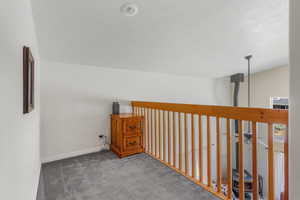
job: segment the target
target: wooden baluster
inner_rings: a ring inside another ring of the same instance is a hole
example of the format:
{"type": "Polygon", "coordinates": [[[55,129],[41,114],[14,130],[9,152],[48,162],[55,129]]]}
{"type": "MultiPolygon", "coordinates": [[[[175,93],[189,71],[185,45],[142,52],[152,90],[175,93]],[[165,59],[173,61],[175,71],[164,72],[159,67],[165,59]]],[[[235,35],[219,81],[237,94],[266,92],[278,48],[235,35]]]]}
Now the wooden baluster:
{"type": "Polygon", "coordinates": [[[275,200],[275,194],[274,189],[275,183],[274,162],[274,152],[273,135],[273,124],[269,123],[268,124],[268,199],[271,200],[275,200]]]}
{"type": "Polygon", "coordinates": [[[153,136],[153,131],[154,133],[153,124],[153,109],[151,109],[149,110],[150,116],[150,132],[149,137],[150,135],[149,143],[150,141],[150,146],[149,146],[151,154],[154,155],[153,148],[153,138],[152,140],[153,136]]]}
{"type": "Polygon", "coordinates": [[[211,135],[210,120],[210,116],[207,116],[207,172],[208,180],[207,178],[208,182],[208,187],[211,187],[212,186],[211,169],[211,135]]]}
{"type": "Polygon", "coordinates": [[[217,136],[216,140],[217,145],[216,150],[217,166],[217,192],[221,193],[221,184],[222,176],[221,178],[222,173],[221,162],[221,139],[220,124],[220,120],[218,116],[216,119],[216,124],[217,136]]]}
{"type": "Polygon", "coordinates": [[[166,119],[165,115],[166,113],[167,112],[163,111],[163,155],[164,153],[163,159],[166,163],[167,162],[166,155],[166,147],[167,149],[166,143],[166,139],[167,135],[166,130],[167,126],[166,128],[167,124],[166,123],[166,119]]]}
{"type": "Polygon", "coordinates": [[[227,198],[231,200],[232,198],[232,141],[231,132],[230,119],[226,119],[227,137],[226,144],[227,142],[227,175],[228,189],[228,193],[227,198]]]}
{"type": "Polygon", "coordinates": [[[253,188],[253,200],[258,200],[259,196],[258,198],[258,174],[257,167],[258,163],[257,154],[257,128],[256,121],[252,121],[252,170],[253,188]]]}
{"type": "Polygon", "coordinates": [[[195,178],[195,167],[196,169],[195,164],[195,132],[194,127],[195,129],[194,124],[194,114],[191,114],[191,141],[192,149],[191,147],[192,153],[192,177],[195,178]]]}
{"type": "Polygon", "coordinates": [[[286,132],[284,144],[284,200],[288,200],[289,198],[289,162],[288,157],[289,159],[289,153],[288,148],[289,150],[288,143],[288,127],[286,127],[286,132]]]}
{"type": "MultiPolygon", "coordinates": [[[[144,148],[144,140],[142,136],[141,143],[143,150],[144,148]]],[[[139,116],[142,116],[141,112],[142,114],[142,109],[140,106],[139,109],[138,109],[140,113],[139,116]]],[[[144,126],[146,126],[142,123],[141,122],[141,127],[144,132],[144,126]]]]}
{"type": "Polygon", "coordinates": [[[173,110],[173,166],[176,167],[176,163],[177,159],[175,158],[177,158],[176,153],[176,114],[173,110]]]}
{"type": "Polygon", "coordinates": [[[163,160],[162,159],[161,148],[162,143],[161,142],[161,110],[158,110],[158,136],[159,146],[158,151],[159,149],[159,159],[163,160]]]}
{"type": "Polygon", "coordinates": [[[151,109],[151,125],[152,123],[151,127],[152,131],[151,136],[151,150],[154,157],[155,155],[155,110],[153,109],[151,109]]]}
{"type": "Polygon", "coordinates": [[[199,136],[198,140],[199,138],[199,159],[198,157],[199,165],[198,169],[199,171],[199,180],[202,184],[204,182],[203,179],[203,146],[202,129],[202,116],[203,115],[199,114],[198,121],[199,136]]]}
{"type": "Polygon", "coordinates": [[[154,135],[154,154],[156,158],[158,157],[157,150],[157,131],[158,133],[157,128],[157,122],[158,124],[157,119],[157,111],[155,108],[154,113],[154,126],[155,130],[154,135]]]}
{"type": "Polygon", "coordinates": [[[155,155],[154,152],[154,135],[155,131],[154,124],[154,118],[153,120],[154,115],[153,113],[154,111],[151,107],[150,112],[150,116],[151,122],[150,120],[151,125],[151,129],[150,140],[151,141],[150,146],[151,152],[153,156],[155,155]]]}
{"type": "Polygon", "coordinates": [[[245,198],[245,194],[244,177],[244,137],[242,125],[242,121],[240,119],[238,122],[238,126],[239,144],[239,178],[239,200],[244,200],[245,198]]]}
{"type": "Polygon", "coordinates": [[[149,110],[147,107],[145,110],[145,114],[147,126],[146,135],[145,134],[146,140],[146,145],[145,143],[146,147],[146,151],[147,153],[151,153],[150,150],[150,125],[149,114],[149,110]]]}
{"type": "Polygon", "coordinates": [[[153,128],[153,111],[150,107],[149,111],[150,127],[149,131],[150,129],[149,136],[149,150],[152,155],[153,155],[153,131],[154,133],[153,128]]]}
{"type": "Polygon", "coordinates": [[[171,165],[171,126],[170,117],[170,113],[169,111],[167,112],[168,116],[168,132],[167,130],[168,134],[168,164],[171,165]]]}
{"type": "Polygon", "coordinates": [[[181,130],[181,114],[182,113],[178,112],[178,132],[179,148],[179,170],[182,171],[182,145],[181,130]]]}
{"type": "Polygon", "coordinates": [[[185,150],[185,174],[188,175],[189,173],[189,158],[188,143],[188,134],[187,119],[187,113],[184,113],[184,134],[185,150]]]}
{"type": "Polygon", "coordinates": [[[157,127],[156,140],[157,144],[156,145],[157,158],[161,159],[160,158],[160,156],[159,147],[160,142],[159,138],[160,132],[159,127],[160,129],[160,124],[159,119],[160,121],[159,113],[160,115],[160,110],[158,110],[156,111],[157,119],[157,127]]]}
{"type": "Polygon", "coordinates": [[[147,148],[147,140],[146,142],[147,137],[147,133],[148,127],[147,129],[148,124],[147,123],[147,119],[145,114],[146,112],[145,108],[143,108],[143,114],[144,118],[143,127],[143,132],[142,136],[143,144],[144,152],[147,153],[146,146],[147,148]]]}
{"type": "Polygon", "coordinates": [[[147,123],[147,133],[146,138],[147,136],[146,141],[147,141],[146,145],[147,147],[146,149],[147,153],[151,154],[150,149],[150,132],[151,134],[150,129],[150,113],[148,108],[146,109],[147,123]]]}
{"type": "Polygon", "coordinates": [[[142,123],[143,131],[145,134],[142,134],[142,144],[143,150],[145,153],[146,147],[146,136],[145,138],[146,131],[146,129],[147,131],[146,126],[145,111],[143,107],[141,107],[141,114],[144,118],[144,122],[142,123]]]}

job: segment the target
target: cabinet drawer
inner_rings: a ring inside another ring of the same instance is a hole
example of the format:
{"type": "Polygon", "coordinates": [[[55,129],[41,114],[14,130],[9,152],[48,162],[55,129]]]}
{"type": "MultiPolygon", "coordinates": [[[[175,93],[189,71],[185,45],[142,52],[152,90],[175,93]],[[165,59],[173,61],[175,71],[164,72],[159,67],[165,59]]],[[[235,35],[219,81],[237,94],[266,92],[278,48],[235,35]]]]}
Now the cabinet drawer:
{"type": "Polygon", "coordinates": [[[136,136],[134,137],[126,137],[125,140],[125,149],[128,150],[139,148],[141,145],[141,138],[140,136],[136,136]]]}
{"type": "Polygon", "coordinates": [[[129,136],[138,135],[139,132],[140,134],[142,127],[142,121],[139,119],[128,119],[124,121],[124,135],[129,136]]]}

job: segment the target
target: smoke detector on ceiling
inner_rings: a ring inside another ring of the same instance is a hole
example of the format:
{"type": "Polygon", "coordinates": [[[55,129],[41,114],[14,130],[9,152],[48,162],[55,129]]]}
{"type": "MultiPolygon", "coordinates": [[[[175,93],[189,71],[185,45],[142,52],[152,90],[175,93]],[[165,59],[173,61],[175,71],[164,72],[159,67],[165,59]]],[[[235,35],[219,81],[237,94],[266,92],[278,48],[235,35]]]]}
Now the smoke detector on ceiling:
{"type": "Polygon", "coordinates": [[[135,16],[138,12],[138,6],[135,4],[129,3],[127,3],[122,6],[121,7],[121,13],[122,13],[126,16],[135,16]]]}

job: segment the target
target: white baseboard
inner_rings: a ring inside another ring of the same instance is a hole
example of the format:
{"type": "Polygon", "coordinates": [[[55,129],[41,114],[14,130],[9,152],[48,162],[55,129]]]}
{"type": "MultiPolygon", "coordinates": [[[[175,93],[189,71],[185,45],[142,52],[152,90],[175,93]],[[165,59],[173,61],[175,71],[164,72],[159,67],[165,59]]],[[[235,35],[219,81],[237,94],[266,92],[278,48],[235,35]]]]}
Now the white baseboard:
{"type": "Polygon", "coordinates": [[[68,158],[74,157],[91,153],[97,152],[99,151],[108,149],[108,147],[106,146],[96,146],[96,147],[85,149],[77,151],[66,153],[56,155],[48,157],[42,159],[42,163],[47,163],[51,162],[68,158]]]}
{"type": "Polygon", "coordinates": [[[38,167],[38,171],[36,175],[36,181],[34,187],[35,199],[37,199],[37,197],[39,186],[41,171],[41,162],[40,165],[38,167]]]}

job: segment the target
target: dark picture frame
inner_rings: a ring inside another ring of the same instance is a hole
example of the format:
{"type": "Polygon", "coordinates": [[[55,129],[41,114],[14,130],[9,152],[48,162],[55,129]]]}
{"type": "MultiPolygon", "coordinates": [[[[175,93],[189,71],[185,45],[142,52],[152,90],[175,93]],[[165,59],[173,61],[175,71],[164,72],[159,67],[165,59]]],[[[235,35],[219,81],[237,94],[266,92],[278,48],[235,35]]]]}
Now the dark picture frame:
{"type": "Polygon", "coordinates": [[[35,68],[35,64],[34,59],[32,55],[31,51],[29,47],[24,46],[23,49],[23,114],[30,113],[34,108],[34,98],[35,100],[34,92],[35,68]]]}

